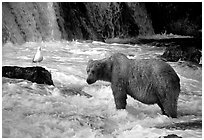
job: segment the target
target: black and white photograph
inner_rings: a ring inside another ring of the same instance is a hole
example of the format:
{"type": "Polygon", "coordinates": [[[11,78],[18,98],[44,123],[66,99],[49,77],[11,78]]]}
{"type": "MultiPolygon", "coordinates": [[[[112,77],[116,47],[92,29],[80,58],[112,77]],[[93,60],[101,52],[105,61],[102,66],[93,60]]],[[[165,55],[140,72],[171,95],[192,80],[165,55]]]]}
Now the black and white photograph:
{"type": "Polygon", "coordinates": [[[79,2],[75,1],[15,2],[2,1],[1,5],[2,27],[2,89],[2,138],[202,138],[202,1],[157,1],[83,1],[79,2]]]}

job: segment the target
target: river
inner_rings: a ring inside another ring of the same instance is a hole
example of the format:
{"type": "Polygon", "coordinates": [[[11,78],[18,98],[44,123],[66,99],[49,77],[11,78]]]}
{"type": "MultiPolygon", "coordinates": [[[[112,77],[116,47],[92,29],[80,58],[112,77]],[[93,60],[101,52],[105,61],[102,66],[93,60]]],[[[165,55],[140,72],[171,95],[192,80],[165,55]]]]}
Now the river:
{"type": "Polygon", "coordinates": [[[61,137],[76,138],[86,137],[95,138],[129,138],[133,137],[146,138],[156,138],[173,134],[185,138],[202,138],[202,68],[195,66],[189,66],[184,62],[168,62],[175,70],[180,78],[181,90],[178,102],[178,118],[169,118],[161,114],[160,108],[156,105],[147,105],[135,100],[128,96],[127,103],[127,108],[124,110],[116,110],[109,82],[98,81],[90,86],[86,82],[86,66],[89,59],[101,59],[107,57],[116,52],[121,52],[125,54],[131,59],[139,59],[143,58],[147,59],[156,58],[164,52],[164,48],[145,45],[109,44],[93,41],[94,42],[72,41],[52,41],[50,42],[30,42],[20,45],[16,45],[9,43],[2,46],[2,66],[11,65],[26,67],[37,65],[31,62],[38,46],[41,46],[44,59],[39,65],[51,71],[53,81],[55,86],[42,85],[19,79],[11,79],[2,77],[2,133],[3,137],[32,137],[36,138],[41,137],[57,138],[61,137]],[[92,96],[86,96],[87,93],[92,96]],[[178,126],[177,124],[184,124],[178,126]]]}

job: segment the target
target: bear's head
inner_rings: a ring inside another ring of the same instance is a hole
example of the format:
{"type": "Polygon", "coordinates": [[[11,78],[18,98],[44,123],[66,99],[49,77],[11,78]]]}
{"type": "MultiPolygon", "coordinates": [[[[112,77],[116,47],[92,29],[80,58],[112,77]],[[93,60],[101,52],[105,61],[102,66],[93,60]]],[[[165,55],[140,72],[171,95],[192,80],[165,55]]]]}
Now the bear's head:
{"type": "Polygon", "coordinates": [[[92,84],[96,82],[96,81],[100,79],[102,73],[103,65],[99,60],[89,60],[88,63],[86,70],[88,75],[87,80],[86,80],[88,84],[92,84]]]}

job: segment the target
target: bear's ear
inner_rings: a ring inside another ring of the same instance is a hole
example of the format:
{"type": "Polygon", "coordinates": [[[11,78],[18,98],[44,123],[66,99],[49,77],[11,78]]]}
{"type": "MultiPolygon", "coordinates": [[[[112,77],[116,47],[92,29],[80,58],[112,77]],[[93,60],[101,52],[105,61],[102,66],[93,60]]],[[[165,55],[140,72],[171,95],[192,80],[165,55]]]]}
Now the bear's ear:
{"type": "Polygon", "coordinates": [[[94,61],[95,60],[91,59],[88,61],[88,65],[94,61]]]}

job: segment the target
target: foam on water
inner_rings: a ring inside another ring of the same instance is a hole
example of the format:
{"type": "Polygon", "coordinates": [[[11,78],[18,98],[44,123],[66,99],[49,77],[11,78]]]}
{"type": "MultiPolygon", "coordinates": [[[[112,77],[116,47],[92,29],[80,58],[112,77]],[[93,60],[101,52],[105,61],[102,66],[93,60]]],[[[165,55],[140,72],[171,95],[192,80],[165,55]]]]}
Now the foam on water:
{"type": "Polygon", "coordinates": [[[66,41],[58,41],[54,42],[46,42],[38,43],[32,42],[19,45],[8,44],[4,45],[2,50],[3,60],[3,65],[34,66],[31,62],[37,46],[41,45],[44,58],[40,65],[51,71],[52,76],[55,86],[41,85],[20,79],[15,80],[7,78],[3,78],[2,85],[2,131],[3,137],[93,137],[118,137],[123,138],[140,137],[138,138],[147,137],[156,138],[170,134],[175,134],[184,137],[202,137],[202,129],[189,129],[185,130],[177,129],[157,128],[160,126],[167,126],[175,123],[188,122],[198,120],[202,120],[202,86],[200,78],[202,70],[198,69],[194,70],[182,66],[177,63],[170,63],[178,74],[181,80],[181,92],[178,103],[178,118],[174,119],[161,115],[161,109],[156,105],[146,105],[128,96],[127,103],[127,108],[124,110],[116,110],[111,88],[108,82],[99,81],[91,85],[86,84],[86,66],[89,59],[101,59],[109,56],[115,52],[122,52],[132,59],[149,58],[154,58],[163,52],[163,49],[149,46],[110,44],[95,41],[89,43],[74,41],[70,42],[66,41]],[[91,95],[91,97],[87,97],[84,93],[91,95]],[[189,76],[189,71],[193,76],[189,76]]]}

